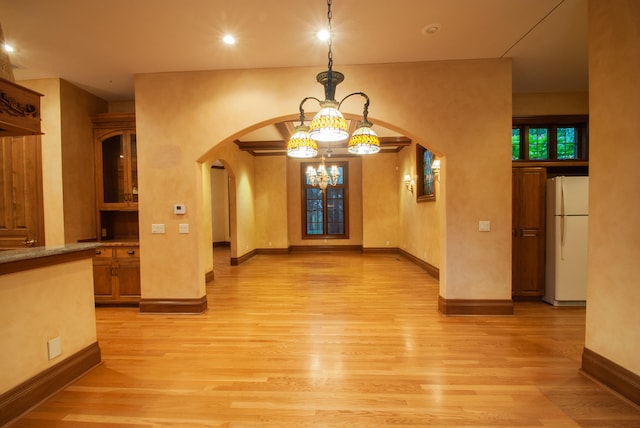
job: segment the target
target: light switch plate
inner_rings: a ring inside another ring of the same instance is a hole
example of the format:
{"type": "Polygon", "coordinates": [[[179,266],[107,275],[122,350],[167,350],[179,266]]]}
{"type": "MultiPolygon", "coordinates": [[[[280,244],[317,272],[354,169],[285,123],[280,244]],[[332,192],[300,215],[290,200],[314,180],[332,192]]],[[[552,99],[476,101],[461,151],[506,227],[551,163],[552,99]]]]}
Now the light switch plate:
{"type": "Polygon", "coordinates": [[[179,233],[181,234],[185,234],[189,233],[189,224],[187,223],[185,224],[179,224],[179,233]]]}
{"type": "Polygon", "coordinates": [[[163,224],[152,224],[151,226],[151,230],[152,234],[164,234],[165,232],[165,225],[163,224]]]}
{"type": "Polygon", "coordinates": [[[61,344],[61,340],[60,336],[57,336],[47,342],[48,352],[48,356],[49,360],[50,360],[62,354],[61,344]]]}
{"type": "Polygon", "coordinates": [[[490,227],[490,221],[479,221],[479,229],[477,229],[481,232],[488,232],[491,230],[490,227]]]}

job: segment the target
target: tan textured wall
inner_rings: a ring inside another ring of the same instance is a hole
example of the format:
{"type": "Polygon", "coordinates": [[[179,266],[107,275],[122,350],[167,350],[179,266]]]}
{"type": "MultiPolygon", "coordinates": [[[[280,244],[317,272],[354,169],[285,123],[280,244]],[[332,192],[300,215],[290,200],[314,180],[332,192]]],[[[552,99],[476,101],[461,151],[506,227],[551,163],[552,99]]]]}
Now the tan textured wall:
{"type": "Polygon", "coordinates": [[[0,348],[4,350],[19,350],[19,354],[12,352],[1,352],[0,357],[0,393],[4,392],[97,341],[96,331],[93,286],[92,260],[88,258],[83,260],[0,276],[0,323],[3,327],[0,331],[0,348]],[[48,361],[47,341],[58,336],[61,338],[62,355],[48,361]]]}
{"type": "Polygon", "coordinates": [[[41,129],[43,133],[42,137],[43,193],[45,241],[47,246],[63,245],[65,241],[64,229],[65,225],[64,216],[62,157],[62,118],[60,106],[61,98],[61,79],[53,78],[51,79],[30,80],[18,82],[21,84],[44,95],[41,100],[42,121],[41,129]]]}
{"type": "Polygon", "coordinates": [[[256,209],[255,226],[255,248],[275,248],[282,249],[287,248],[287,219],[287,184],[286,180],[287,160],[285,156],[263,156],[255,158],[255,190],[255,205],[256,209]]]}
{"type": "Polygon", "coordinates": [[[415,184],[417,178],[416,147],[417,143],[428,149],[434,149],[427,143],[420,140],[411,144],[400,152],[400,170],[399,179],[402,183],[400,210],[400,247],[405,251],[437,268],[441,267],[441,221],[444,194],[442,194],[441,181],[436,181],[435,186],[436,201],[417,202],[415,184]],[[408,191],[403,181],[405,175],[409,175],[414,182],[412,192],[408,191]]]}
{"type": "MultiPolygon", "coordinates": [[[[254,178],[255,158],[245,152],[240,151],[235,143],[228,141],[215,146],[205,157],[211,161],[219,160],[224,164],[229,181],[228,202],[230,212],[229,216],[231,241],[231,257],[240,257],[255,249],[255,217],[254,178]]],[[[211,215],[206,213],[205,218],[211,219],[211,215]]]]}
{"type": "MultiPolygon", "coordinates": [[[[403,175],[398,171],[398,153],[380,153],[375,155],[364,157],[362,164],[362,185],[363,199],[362,217],[363,237],[362,244],[364,248],[399,248],[400,214],[399,203],[401,194],[404,190],[404,186],[400,185],[403,175]]],[[[408,149],[404,147],[403,152],[408,149]]]]}
{"type": "Polygon", "coordinates": [[[212,217],[212,242],[221,242],[230,241],[229,220],[229,206],[228,183],[228,175],[225,169],[211,168],[211,203],[212,217]]]}
{"type": "MultiPolygon", "coordinates": [[[[447,240],[441,245],[441,294],[447,298],[509,299],[511,294],[511,171],[510,148],[511,108],[511,64],[508,59],[427,63],[393,64],[339,67],[347,77],[338,90],[338,95],[364,89],[371,98],[370,118],[422,141],[429,141],[436,151],[447,156],[446,187],[448,194],[442,198],[445,221],[440,222],[447,240]],[[491,220],[491,233],[478,233],[478,220],[491,220]]],[[[310,94],[321,94],[321,89],[312,77],[319,71],[315,68],[292,68],[206,72],[146,74],[136,75],[136,109],[140,154],[140,212],[143,297],[199,297],[204,295],[204,268],[191,256],[202,247],[197,240],[210,240],[195,223],[189,236],[179,236],[172,228],[164,235],[150,235],[150,223],[169,223],[172,217],[170,206],[178,198],[192,211],[205,211],[200,193],[202,174],[195,162],[211,159],[218,145],[231,141],[253,127],[285,118],[295,119],[299,99],[310,94]]],[[[237,200],[236,212],[247,221],[237,220],[238,256],[258,247],[251,237],[255,235],[255,175],[253,163],[248,153],[233,170],[237,200]]],[[[361,104],[348,102],[343,107],[346,113],[360,114],[361,104]]],[[[290,236],[291,244],[296,245],[295,236],[290,236]]]]}
{"type": "Polygon", "coordinates": [[[640,112],[640,86],[637,82],[640,65],[640,34],[638,28],[640,13],[640,2],[633,0],[589,1],[590,149],[590,185],[587,311],[585,346],[595,352],[635,373],[640,375],[640,310],[640,271],[636,268],[640,255],[640,229],[637,224],[640,217],[640,201],[638,194],[640,155],[636,128],[640,112]]]}
{"type": "Polygon", "coordinates": [[[572,92],[570,93],[521,93],[513,94],[513,116],[531,116],[589,114],[589,96],[587,92],[572,92]]]}
{"type": "Polygon", "coordinates": [[[74,243],[84,239],[97,238],[96,222],[95,161],[92,127],[90,115],[106,111],[107,105],[105,101],[61,79],[60,86],[61,91],[62,147],[62,158],[64,217],[64,234],[66,243],[74,243]]]}

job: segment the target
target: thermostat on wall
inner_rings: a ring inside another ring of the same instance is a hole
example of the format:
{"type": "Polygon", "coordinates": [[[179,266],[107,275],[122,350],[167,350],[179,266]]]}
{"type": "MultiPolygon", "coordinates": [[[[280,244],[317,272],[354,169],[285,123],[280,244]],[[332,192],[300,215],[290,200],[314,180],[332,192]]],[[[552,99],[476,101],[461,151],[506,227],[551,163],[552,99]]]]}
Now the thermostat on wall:
{"type": "Polygon", "coordinates": [[[174,214],[181,215],[185,214],[186,212],[186,206],[183,204],[175,204],[174,207],[174,214]]]}

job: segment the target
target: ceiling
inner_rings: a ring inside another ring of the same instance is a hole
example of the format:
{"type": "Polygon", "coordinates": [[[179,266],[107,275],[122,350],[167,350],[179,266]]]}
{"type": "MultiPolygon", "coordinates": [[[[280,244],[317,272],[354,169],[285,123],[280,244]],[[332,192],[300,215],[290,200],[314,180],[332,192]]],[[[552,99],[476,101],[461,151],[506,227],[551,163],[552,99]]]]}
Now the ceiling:
{"type": "MultiPolygon", "coordinates": [[[[319,0],[282,0],[275,2],[260,0],[55,0],[0,0],[0,21],[6,41],[17,49],[10,56],[16,80],[59,77],[108,101],[132,100],[134,96],[134,75],[138,73],[303,66],[318,66],[320,71],[327,67],[327,43],[318,41],[314,34],[327,24],[326,2],[319,0]],[[220,41],[225,32],[234,34],[238,44],[229,47],[220,41]]],[[[335,0],[332,5],[333,49],[334,68],[339,69],[340,64],[363,64],[509,57],[513,59],[513,92],[532,92],[586,91],[588,87],[587,64],[587,0],[366,0],[335,0]],[[436,33],[427,32],[428,27],[437,27],[436,33]]],[[[286,127],[258,131],[243,141],[272,141],[266,134],[271,133],[280,141],[286,127]]],[[[377,128],[383,139],[402,141],[401,137],[377,128]]]]}

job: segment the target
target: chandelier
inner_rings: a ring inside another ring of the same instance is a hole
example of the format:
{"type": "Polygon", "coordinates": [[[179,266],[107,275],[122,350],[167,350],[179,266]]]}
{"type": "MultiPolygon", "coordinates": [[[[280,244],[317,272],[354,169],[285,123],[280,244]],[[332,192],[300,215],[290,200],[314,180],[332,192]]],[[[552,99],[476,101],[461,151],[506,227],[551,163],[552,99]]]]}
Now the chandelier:
{"type": "Polygon", "coordinates": [[[327,12],[329,36],[328,41],[328,69],[318,74],[315,79],[324,87],[325,99],[322,101],[315,97],[307,97],[302,100],[299,106],[300,118],[300,124],[296,128],[287,145],[287,152],[289,157],[306,158],[317,156],[318,150],[318,143],[330,143],[346,140],[349,136],[347,122],[339,109],[343,102],[348,98],[355,95],[361,95],[365,100],[362,120],[358,122],[358,126],[349,139],[348,148],[349,153],[358,154],[372,154],[380,151],[380,143],[377,135],[372,128],[372,123],[368,121],[368,109],[370,102],[369,97],[363,92],[355,92],[348,95],[338,102],[335,98],[336,86],[344,80],[344,74],[333,70],[332,44],[331,9],[332,0],[327,0],[327,12]],[[305,118],[303,106],[307,100],[314,100],[318,102],[320,109],[311,122],[309,126],[305,125],[305,118]]]}
{"type": "Polygon", "coordinates": [[[338,184],[340,176],[340,172],[337,166],[334,165],[330,167],[328,172],[325,166],[325,157],[321,156],[321,162],[317,169],[312,166],[307,166],[306,175],[310,184],[313,186],[318,186],[321,192],[325,190],[328,185],[335,186],[338,184]]]}

